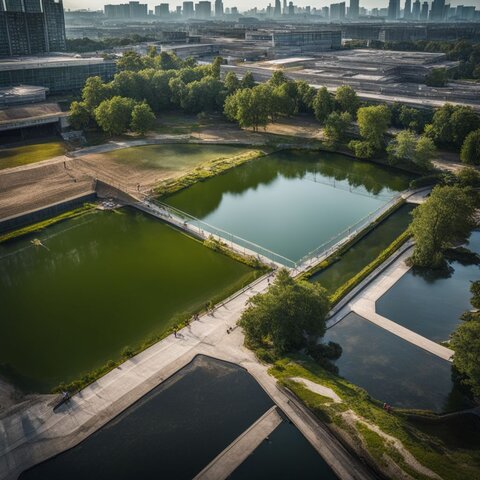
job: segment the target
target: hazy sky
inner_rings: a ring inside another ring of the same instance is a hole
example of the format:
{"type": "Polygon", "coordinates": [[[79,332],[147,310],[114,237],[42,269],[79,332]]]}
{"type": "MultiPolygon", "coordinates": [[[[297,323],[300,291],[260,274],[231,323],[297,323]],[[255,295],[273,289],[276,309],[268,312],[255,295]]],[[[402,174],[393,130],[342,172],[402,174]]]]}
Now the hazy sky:
{"type": "MultiPolygon", "coordinates": [[[[105,3],[117,4],[122,3],[128,3],[128,0],[110,0],[106,1],[100,0],[64,0],[64,4],[65,8],[78,9],[84,9],[88,8],[97,10],[102,9],[105,3]]],[[[223,0],[225,7],[237,6],[240,11],[250,8],[257,7],[261,9],[265,7],[270,3],[274,6],[275,0],[223,0]]],[[[295,5],[302,6],[310,5],[312,7],[319,8],[342,0],[293,0],[295,5]]],[[[377,7],[386,7],[389,0],[360,0],[360,5],[368,8],[377,7]]],[[[149,8],[153,10],[155,5],[162,3],[169,3],[172,10],[178,5],[182,4],[184,0],[157,0],[159,1],[148,0],[149,8]]],[[[452,6],[457,5],[476,5],[480,10],[480,0],[451,0],[450,3],[452,6]]],[[[404,1],[405,0],[400,0],[403,7],[404,1]]],[[[143,4],[146,0],[140,0],[143,4]]],[[[345,0],[348,6],[349,0],[345,0]]],[[[215,0],[211,0],[213,5],[215,0]]],[[[428,0],[430,4],[432,0],[428,0]]]]}

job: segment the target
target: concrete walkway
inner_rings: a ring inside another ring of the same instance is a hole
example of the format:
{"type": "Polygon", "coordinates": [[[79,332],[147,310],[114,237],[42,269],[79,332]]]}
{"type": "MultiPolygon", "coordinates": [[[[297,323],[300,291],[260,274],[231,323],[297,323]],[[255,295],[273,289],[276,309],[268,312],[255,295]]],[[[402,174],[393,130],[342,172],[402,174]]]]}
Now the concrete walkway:
{"type": "Polygon", "coordinates": [[[118,367],[74,396],[68,403],[53,411],[50,395],[30,408],[0,419],[0,479],[14,479],[24,470],[77,444],[124,410],[160,383],[189,363],[196,355],[201,354],[236,363],[248,371],[322,456],[341,479],[373,479],[372,475],[358,459],[350,455],[324,425],[320,423],[303,405],[278,386],[275,378],[268,374],[268,366],[259,363],[254,354],[243,346],[244,338],[240,329],[236,328],[228,335],[227,328],[235,326],[250,297],[268,289],[268,277],[262,277],[249,287],[236,294],[214,312],[214,316],[205,315],[178,333],[178,339],[171,335],[118,367]]]}
{"type": "Polygon", "coordinates": [[[238,466],[242,464],[256,449],[278,426],[282,421],[275,405],[269,410],[259,419],[233,442],[195,477],[194,480],[224,480],[228,478],[238,466]]]}

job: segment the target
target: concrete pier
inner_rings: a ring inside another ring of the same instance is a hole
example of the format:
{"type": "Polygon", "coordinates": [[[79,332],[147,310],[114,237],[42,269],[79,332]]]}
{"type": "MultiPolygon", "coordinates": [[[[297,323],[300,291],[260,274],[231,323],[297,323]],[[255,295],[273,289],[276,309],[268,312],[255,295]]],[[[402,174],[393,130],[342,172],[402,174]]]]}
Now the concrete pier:
{"type": "Polygon", "coordinates": [[[233,442],[196,476],[194,480],[222,480],[227,479],[236,468],[245,461],[248,456],[273,432],[282,421],[275,405],[269,410],[233,442]]]}

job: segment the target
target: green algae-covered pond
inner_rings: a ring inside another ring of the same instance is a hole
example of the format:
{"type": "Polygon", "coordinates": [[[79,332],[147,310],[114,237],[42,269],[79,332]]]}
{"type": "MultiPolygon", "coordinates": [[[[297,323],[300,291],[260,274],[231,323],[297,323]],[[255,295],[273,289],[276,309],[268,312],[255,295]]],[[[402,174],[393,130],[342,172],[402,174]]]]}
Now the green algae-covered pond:
{"type": "Polygon", "coordinates": [[[254,279],[255,272],[247,266],[206,248],[199,242],[156,220],[132,210],[122,210],[117,212],[96,212],[51,226],[44,231],[0,245],[0,298],[2,325],[0,340],[0,373],[25,390],[46,392],[61,382],[77,379],[84,373],[120,357],[121,350],[127,345],[138,346],[150,336],[161,334],[175,323],[181,315],[188,314],[204,306],[206,302],[226,296],[254,279]],[[36,246],[31,243],[34,237],[42,241],[43,246],[36,246]]]}
{"type": "Polygon", "coordinates": [[[219,228],[296,262],[313,250],[338,235],[387,203],[400,192],[407,188],[412,177],[402,172],[371,163],[354,160],[338,154],[298,151],[282,151],[248,163],[174,194],[167,199],[167,203],[205,222],[213,227],[219,228]]]}

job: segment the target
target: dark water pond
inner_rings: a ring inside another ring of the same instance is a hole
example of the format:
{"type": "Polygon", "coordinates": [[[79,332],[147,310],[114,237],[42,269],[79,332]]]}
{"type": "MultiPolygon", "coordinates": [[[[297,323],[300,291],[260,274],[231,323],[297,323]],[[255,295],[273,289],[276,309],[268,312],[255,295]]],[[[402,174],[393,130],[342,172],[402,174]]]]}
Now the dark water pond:
{"type": "Polygon", "coordinates": [[[160,479],[190,480],[273,405],[271,399],[248,373],[239,367],[207,357],[198,356],[193,362],[144,397],[100,430],[72,449],[37,466],[21,475],[21,480],[70,480],[101,479],[107,480],[160,479]]]}
{"type": "Polygon", "coordinates": [[[325,340],[339,343],[343,349],[342,357],[335,362],[341,376],[368,391],[371,396],[398,407],[428,409],[436,411],[453,410],[464,406],[462,396],[455,390],[451,375],[451,364],[373,324],[354,313],[351,313],[326,333],[325,340]]]}
{"type": "Polygon", "coordinates": [[[289,480],[298,478],[304,480],[333,480],[337,478],[326,462],[318,454],[296,427],[287,421],[283,421],[265,441],[237,468],[229,478],[233,480],[289,480]]]}
{"type": "MultiPolygon", "coordinates": [[[[376,309],[379,314],[416,332],[425,337],[438,342],[448,340],[450,335],[460,322],[460,317],[462,313],[472,308],[470,304],[470,282],[480,279],[480,265],[464,265],[457,261],[450,262],[451,272],[447,275],[436,272],[417,272],[410,270],[387,292],[376,302],[376,309]]],[[[473,251],[480,253],[480,232],[476,231],[472,234],[468,247],[473,251]]]]}

